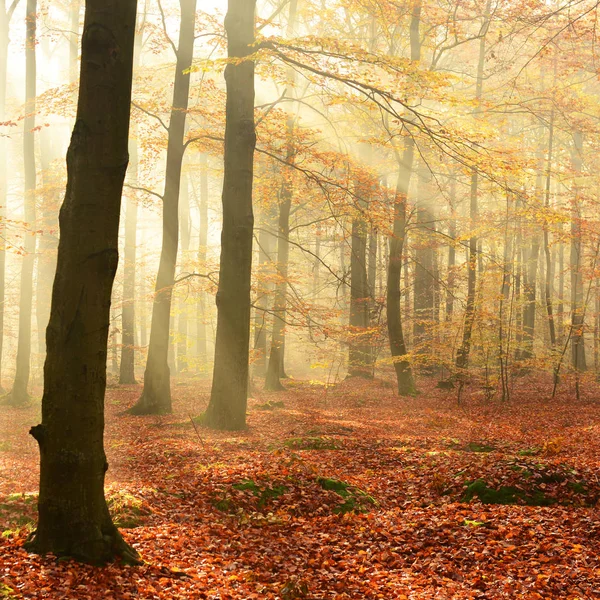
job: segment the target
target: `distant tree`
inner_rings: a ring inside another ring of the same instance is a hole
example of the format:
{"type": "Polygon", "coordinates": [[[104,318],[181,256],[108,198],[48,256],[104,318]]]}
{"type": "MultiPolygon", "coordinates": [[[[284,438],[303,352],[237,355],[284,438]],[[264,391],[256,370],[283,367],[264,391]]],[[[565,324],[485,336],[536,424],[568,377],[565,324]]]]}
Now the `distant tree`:
{"type": "Polygon", "coordinates": [[[250,291],[254,216],[252,202],[253,162],[256,139],[254,115],[254,62],[246,58],[253,53],[255,0],[229,0],[225,24],[227,34],[229,59],[240,59],[227,64],[225,76],[227,90],[224,159],[224,179],[222,199],[223,219],[219,284],[216,300],[218,312],[213,380],[210,400],[206,415],[206,424],[217,429],[240,429],[245,427],[248,383],[250,322],[250,291]]]}
{"type": "Polygon", "coordinates": [[[41,460],[38,527],[26,547],[33,552],[69,556],[89,563],[104,563],[118,556],[128,561],[138,561],[137,553],[125,543],[110,516],[104,494],[104,480],[108,465],[103,445],[107,347],[111,294],[118,261],[118,237],[122,189],[128,162],[129,113],[131,98],[133,51],[137,0],[87,0],[82,41],[81,74],[77,117],[67,156],[68,181],[64,202],[60,211],[60,238],[49,325],[46,333],[47,355],[44,370],[44,393],[42,401],[42,423],[29,431],[39,444],[41,460]]]}
{"type": "MultiPolygon", "coordinates": [[[[6,236],[5,220],[6,216],[7,180],[6,157],[7,159],[6,136],[2,135],[0,139],[0,391],[2,391],[1,374],[4,335],[5,291],[6,236]]],[[[0,122],[6,122],[7,69],[8,63],[9,30],[11,19],[20,0],[13,0],[8,8],[5,8],[5,1],[0,7],[0,122]]]]}
{"type": "Polygon", "coordinates": [[[177,58],[171,115],[168,131],[168,138],[165,181],[165,187],[163,197],[163,236],[160,260],[155,289],[148,355],[144,377],[144,387],[140,400],[129,410],[133,414],[163,414],[172,412],[170,381],[170,368],[168,362],[171,306],[179,241],[179,203],[182,163],[185,149],[184,142],[185,128],[189,97],[190,79],[190,69],[193,57],[196,0],[180,0],[181,10],[181,24],[176,54],[177,58]]]}
{"type": "MultiPolygon", "coordinates": [[[[34,227],[36,216],[36,200],[35,196],[36,182],[35,137],[36,85],[36,20],[37,0],[27,0],[26,11],[26,86],[26,96],[23,143],[24,155],[24,219],[28,227],[34,227]]],[[[24,251],[20,280],[19,325],[15,377],[12,389],[7,399],[8,403],[16,406],[25,404],[29,399],[28,390],[31,354],[31,331],[33,288],[33,275],[36,246],[34,230],[25,236],[24,251]]]]}

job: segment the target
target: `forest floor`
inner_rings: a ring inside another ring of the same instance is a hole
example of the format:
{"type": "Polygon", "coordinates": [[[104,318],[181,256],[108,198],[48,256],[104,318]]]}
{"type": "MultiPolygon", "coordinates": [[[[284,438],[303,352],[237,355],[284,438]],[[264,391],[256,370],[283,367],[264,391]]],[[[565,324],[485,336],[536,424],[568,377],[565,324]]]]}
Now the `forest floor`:
{"type": "Polygon", "coordinates": [[[558,598],[600,598],[600,387],[586,384],[584,396],[576,401],[567,382],[553,401],[548,399],[549,384],[529,377],[516,382],[510,403],[484,397],[474,388],[457,407],[455,393],[434,389],[434,382],[421,382],[421,394],[411,399],[398,399],[389,383],[350,380],[330,388],[290,380],[284,393],[257,393],[249,401],[248,430],[240,433],[213,432],[191,422],[208,404],[208,382],[181,379],[173,384],[174,414],[166,417],[133,417],[120,414],[138,398],[141,386],[122,386],[107,390],[106,450],[110,464],[107,493],[114,516],[126,538],[142,555],[143,567],[111,566],[98,568],[26,553],[21,546],[34,525],[39,452],[27,429],[39,421],[39,404],[22,410],[0,407],[0,537],[0,598],[25,599],[283,599],[558,598]]]}

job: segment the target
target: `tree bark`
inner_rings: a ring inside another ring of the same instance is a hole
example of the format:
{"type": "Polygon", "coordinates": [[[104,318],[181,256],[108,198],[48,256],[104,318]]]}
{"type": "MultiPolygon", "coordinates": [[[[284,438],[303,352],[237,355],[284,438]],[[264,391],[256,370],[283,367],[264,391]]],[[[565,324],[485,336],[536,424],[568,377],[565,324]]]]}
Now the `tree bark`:
{"type": "Polygon", "coordinates": [[[169,124],[165,181],[165,187],[163,197],[163,232],[162,247],[154,297],[148,354],[144,378],[144,388],[139,401],[128,411],[132,414],[164,414],[172,412],[170,381],[170,368],[168,362],[169,347],[170,319],[179,237],[179,202],[181,171],[184,152],[184,138],[190,86],[190,72],[193,56],[196,4],[196,0],[180,0],[181,10],[181,20],[171,116],[169,124]]]}
{"type": "MultiPolygon", "coordinates": [[[[181,249],[181,267],[186,269],[189,256],[189,251],[191,232],[190,211],[188,177],[184,173],[182,189],[180,196],[180,227],[181,249]]],[[[177,341],[177,373],[188,372],[188,315],[187,311],[188,307],[184,297],[180,294],[178,297],[178,318],[177,341]]]]}
{"type": "Polygon", "coordinates": [[[35,142],[36,80],[36,40],[37,0],[27,0],[26,32],[26,105],[24,123],[24,219],[31,231],[26,233],[24,246],[25,254],[23,258],[20,281],[19,326],[15,377],[12,390],[7,399],[8,404],[18,406],[26,404],[29,399],[28,388],[30,373],[31,351],[31,332],[33,297],[33,273],[35,260],[36,242],[35,228],[36,224],[36,199],[35,195],[36,185],[35,142]]]}
{"type": "Polygon", "coordinates": [[[39,444],[41,460],[38,527],[27,547],[31,551],[72,557],[89,563],[104,563],[117,557],[137,562],[137,553],[125,543],[111,519],[104,496],[104,478],[108,468],[103,443],[107,348],[111,294],[118,261],[118,236],[122,188],[128,161],[127,149],[136,9],[136,0],[87,0],[82,47],[81,81],[77,117],[67,157],[68,178],[65,199],[60,212],[60,237],[56,275],[53,289],[50,321],[47,331],[47,351],[41,425],[32,428],[30,432],[39,444]]]}
{"type": "Polygon", "coordinates": [[[225,72],[227,93],[224,156],[224,178],[222,198],[223,214],[219,284],[216,301],[218,311],[213,378],[210,401],[205,416],[205,423],[212,428],[235,430],[245,428],[248,384],[250,323],[250,301],[253,231],[254,220],[252,202],[253,161],[256,138],[254,115],[254,62],[245,58],[253,53],[255,0],[229,0],[225,24],[228,41],[228,57],[242,60],[227,65],[225,72]]]}

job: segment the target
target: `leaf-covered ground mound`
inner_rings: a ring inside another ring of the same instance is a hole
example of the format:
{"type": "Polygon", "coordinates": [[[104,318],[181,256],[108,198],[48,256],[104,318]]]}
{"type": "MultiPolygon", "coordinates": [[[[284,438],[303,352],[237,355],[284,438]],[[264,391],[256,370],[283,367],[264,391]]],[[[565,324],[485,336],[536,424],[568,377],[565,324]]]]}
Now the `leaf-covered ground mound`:
{"type": "Polygon", "coordinates": [[[139,385],[108,389],[106,444],[109,463],[107,498],[116,521],[146,563],[140,567],[110,566],[98,568],[26,553],[21,547],[35,523],[38,456],[36,444],[26,431],[39,420],[39,405],[24,409],[0,408],[0,598],[29,599],[227,599],[366,598],[371,599],[480,598],[600,598],[600,559],[599,478],[600,390],[588,387],[589,395],[576,402],[566,390],[553,401],[540,399],[547,383],[517,382],[510,404],[467,396],[459,408],[452,393],[435,388],[435,382],[421,384],[422,394],[409,400],[397,398],[386,382],[347,381],[334,388],[291,382],[283,393],[257,393],[249,403],[248,431],[238,433],[212,432],[191,421],[207,407],[208,383],[182,379],[173,389],[175,414],[161,417],[132,417],[121,413],[140,396],[139,385]]]}

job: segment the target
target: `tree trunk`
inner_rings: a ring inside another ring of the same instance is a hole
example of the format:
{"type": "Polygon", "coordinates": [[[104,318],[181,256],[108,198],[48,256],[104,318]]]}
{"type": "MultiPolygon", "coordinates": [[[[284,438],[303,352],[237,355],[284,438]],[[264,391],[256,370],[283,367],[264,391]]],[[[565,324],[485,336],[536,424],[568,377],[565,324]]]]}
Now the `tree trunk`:
{"type": "MultiPolygon", "coordinates": [[[[6,230],[7,174],[7,139],[6,135],[0,135],[0,142],[0,393],[3,392],[2,377],[4,330],[5,298],[6,230]]],[[[11,19],[19,0],[13,2],[8,12],[4,7],[4,3],[0,8],[0,122],[6,122],[7,69],[8,63],[9,27],[11,19]]]]}
{"type": "MultiPolygon", "coordinates": [[[[572,318],[571,349],[572,365],[576,370],[585,371],[587,367],[586,362],[584,331],[584,297],[582,267],[581,212],[579,194],[579,188],[576,183],[573,188],[571,230],[571,249],[570,256],[571,278],[571,310],[572,318]]],[[[572,167],[576,177],[580,176],[582,169],[583,135],[579,130],[573,133],[574,139],[574,147],[572,151],[572,167]]]]}
{"type": "MultiPolygon", "coordinates": [[[[133,384],[137,383],[135,376],[135,295],[137,240],[137,221],[138,211],[137,198],[134,190],[130,190],[126,204],[124,262],[122,312],[122,334],[121,357],[119,375],[119,384],[133,384]]],[[[130,152],[130,163],[128,173],[131,185],[135,187],[139,186],[138,175],[139,160],[138,155],[138,129],[135,122],[132,127],[132,135],[129,142],[130,152]]],[[[134,75],[139,67],[140,62],[146,14],[144,11],[141,18],[141,22],[136,32],[134,47],[134,75]]]]}
{"type": "Polygon", "coordinates": [[[424,356],[425,364],[431,355],[432,339],[432,329],[434,318],[434,260],[433,237],[435,233],[435,223],[431,203],[431,193],[430,189],[432,176],[425,161],[421,160],[418,169],[418,188],[416,217],[417,225],[415,233],[416,239],[413,246],[415,250],[414,295],[414,322],[413,331],[415,352],[424,356]]]}
{"type": "Polygon", "coordinates": [[[177,258],[179,227],[179,202],[181,171],[184,152],[184,136],[189,97],[190,79],[190,69],[193,57],[196,0],[180,0],[181,10],[180,28],[172,107],[168,135],[165,183],[163,198],[163,232],[162,247],[154,297],[148,354],[144,378],[144,387],[140,400],[128,411],[132,414],[163,414],[172,412],[170,381],[170,368],[168,363],[171,304],[177,258]]]}
{"type": "MultiPolygon", "coordinates": [[[[202,169],[200,175],[200,184],[199,217],[200,219],[199,232],[198,261],[200,270],[206,271],[208,228],[208,163],[206,154],[202,154],[200,158],[202,169]]],[[[198,298],[197,309],[197,355],[199,362],[199,369],[202,370],[208,359],[207,353],[206,314],[206,293],[201,291],[198,298]]]]}
{"type": "MultiPolygon", "coordinates": [[[[283,177],[280,195],[278,227],[277,262],[277,270],[278,276],[273,310],[274,314],[270,354],[267,369],[265,383],[265,389],[271,391],[279,391],[285,389],[280,381],[284,352],[286,311],[287,305],[287,284],[289,261],[289,248],[290,214],[293,189],[288,178],[292,173],[282,172],[283,177]]],[[[293,152],[293,141],[294,119],[290,115],[287,121],[287,142],[286,163],[293,164],[294,157],[293,152]]]]}
{"type": "Polygon", "coordinates": [[[406,209],[407,199],[414,158],[414,141],[411,137],[405,139],[405,146],[401,160],[397,160],[399,169],[394,207],[393,234],[390,243],[387,283],[387,295],[386,302],[389,342],[397,379],[398,395],[414,395],[416,391],[410,361],[406,358],[407,349],[404,337],[401,309],[401,290],[400,285],[403,257],[403,250],[406,237],[406,209]]]}
{"type": "Polygon", "coordinates": [[[26,548],[39,554],[51,553],[93,563],[104,563],[116,557],[137,562],[137,553],[125,543],[111,519],[104,496],[104,480],[108,466],[103,445],[104,401],[111,292],[118,261],[118,235],[122,188],[128,161],[127,150],[136,8],[136,0],[87,0],[82,47],[81,81],[77,117],[67,157],[68,179],[65,199],[60,212],[60,237],[56,275],[53,289],[50,321],[47,331],[47,351],[41,425],[32,428],[30,432],[39,444],[41,461],[38,528],[26,548]]]}
{"type": "MultiPolygon", "coordinates": [[[[135,384],[135,293],[137,230],[137,199],[134,191],[130,189],[130,193],[127,198],[125,224],[124,272],[123,277],[122,322],[122,339],[119,384],[135,384]]],[[[131,157],[128,175],[133,186],[138,186],[138,160],[137,129],[134,125],[134,136],[130,141],[131,157]]]]}
{"type": "MultiPolygon", "coordinates": [[[[184,173],[183,180],[183,184],[180,197],[180,226],[181,248],[181,267],[187,268],[189,253],[191,229],[188,177],[184,173]]],[[[178,296],[178,324],[177,347],[177,373],[188,372],[188,315],[187,310],[188,306],[184,298],[180,293],[178,296]]]]}
{"type": "MultiPolygon", "coordinates": [[[[214,428],[235,430],[245,428],[248,383],[250,322],[250,293],[254,218],[252,204],[253,161],[256,138],[254,118],[254,62],[250,60],[229,63],[225,70],[227,92],[224,158],[224,179],[222,199],[223,219],[219,284],[216,301],[218,311],[213,379],[210,401],[206,414],[206,424],[214,428]]],[[[228,39],[228,57],[243,58],[253,54],[255,0],[229,0],[225,23],[228,39]]]]}
{"type": "MultiPolygon", "coordinates": [[[[461,345],[457,353],[456,364],[457,369],[462,370],[466,369],[468,365],[471,345],[472,331],[475,319],[478,242],[476,235],[472,233],[469,242],[468,269],[468,284],[466,308],[464,317],[463,336],[461,345]]],[[[487,0],[483,19],[482,34],[480,42],[476,86],[476,100],[479,105],[482,97],[485,54],[486,48],[486,37],[490,22],[491,0],[487,0]]],[[[478,170],[473,166],[471,174],[470,197],[470,225],[471,229],[475,228],[478,220],[478,170]]],[[[483,269],[480,262],[480,271],[483,269]]]]}
{"type": "Polygon", "coordinates": [[[20,281],[19,326],[15,378],[12,390],[7,400],[10,405],[20,406],[27,403],[29,399],[28,390],[31,356],[31,332],[33,297],[33,275],[36,246],[35,224],[36,218],[36,199],[35,195],[36,185],[35,142],[36,80],[36,38],[37,0],[27,0],[26,33],[26,113],[24,120],[24,219],[31,230],[26,234],[24,246],[25,254],[23,258],[20,281]]]}

